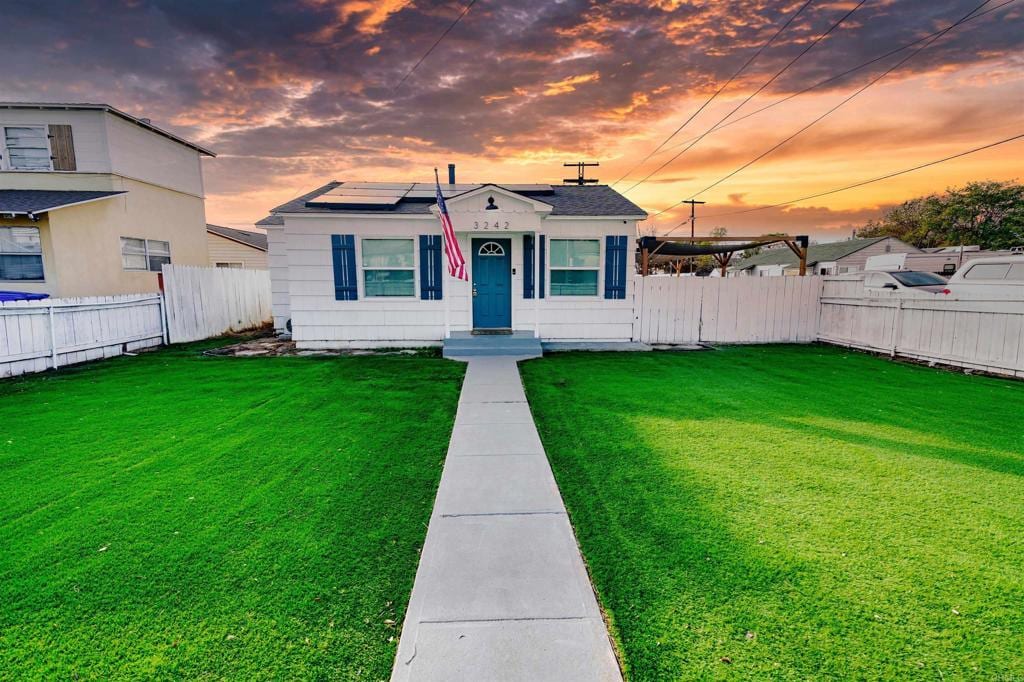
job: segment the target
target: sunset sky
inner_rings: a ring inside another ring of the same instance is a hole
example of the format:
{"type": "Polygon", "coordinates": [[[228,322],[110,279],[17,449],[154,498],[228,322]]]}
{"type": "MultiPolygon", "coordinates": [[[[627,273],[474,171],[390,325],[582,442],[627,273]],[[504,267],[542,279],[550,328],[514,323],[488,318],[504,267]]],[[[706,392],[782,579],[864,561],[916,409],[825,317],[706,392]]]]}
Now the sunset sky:
{"type": "MultiPolygon", "coordinates": [[[[5,4],[0,100],[106,102],[212,148],[219,157],[205,161],[208,222],[246,228],[273,206],[333,179],[430,181],[433,167],[455,162],[461,182],[561,182],[564,161],[599,161],[593,174],[609,185],[633,168],[725,82],[804,2],[763,0],[709,1],[479,0],[405,83],[402,79],[459,14],[466,3],[401,0],[76,1],[5,4]]],[[[1024,132],[1024,1],[1016,1],[957,27],[857,98],[763,160],[696,198],[709,201],[700,211],[700,232],[724,225],[733,235],[781,231],[839,239],[892,203],[972,180],[1023,179],[1024,140],[883,182],[807,202],[739,215],[718,215],[802,197],[909,167],[1024,132]]],[[[910,53],[910,49],[708,136],[671,164],[626,195],[652,213],[694,194],[785,138],[910,53]]],[[[940,29],[970,13],[982,0],[867,0],[841,26],[735,114],[735,118],[940,29]]],[[[679,145],[706,131],[858,2],[813,0],[765,52],[667,146],[615,188],[623,191],[682,149],[679,145]]],[[[652,221],[664,233],[689,213],[684,206],[652,221]]],[[[1007,1],[992,0],[980,12],[1007,1]]]]}

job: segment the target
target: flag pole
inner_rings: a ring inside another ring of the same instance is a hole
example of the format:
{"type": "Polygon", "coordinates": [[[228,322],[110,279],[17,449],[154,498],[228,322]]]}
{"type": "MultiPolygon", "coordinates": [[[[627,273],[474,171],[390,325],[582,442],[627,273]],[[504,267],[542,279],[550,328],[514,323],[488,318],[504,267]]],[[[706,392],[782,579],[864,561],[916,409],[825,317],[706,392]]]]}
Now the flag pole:
{"type": "MultiPolygon", "coordinates": [[[[442,293],[444,316],[444,339],[450,338],[451,329],[450,320],[450,299],[451,291],[444,291],[448,287],[442,284],[442,293]]],[[[442,229],[442,245],[443,249],[447,250],[448,246],[442,229]]],[[[436,185],[439,187],[439,181],[438,168],[434,167],[436,185]]],[[[446,284],[452,284],[450,282],[446,284]]]]}

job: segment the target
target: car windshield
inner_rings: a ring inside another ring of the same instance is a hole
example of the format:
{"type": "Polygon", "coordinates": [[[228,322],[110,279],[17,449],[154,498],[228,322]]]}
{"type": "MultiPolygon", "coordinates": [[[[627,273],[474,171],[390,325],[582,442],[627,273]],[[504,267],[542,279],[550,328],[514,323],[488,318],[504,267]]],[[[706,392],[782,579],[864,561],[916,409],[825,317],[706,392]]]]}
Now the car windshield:
{"type": "Polygon", "coordinates": [[[927,286],[944,285],[947,281],[939,276],[928,272],[901,271],[889,273],[903,285],[908,287],[927,286]]]}

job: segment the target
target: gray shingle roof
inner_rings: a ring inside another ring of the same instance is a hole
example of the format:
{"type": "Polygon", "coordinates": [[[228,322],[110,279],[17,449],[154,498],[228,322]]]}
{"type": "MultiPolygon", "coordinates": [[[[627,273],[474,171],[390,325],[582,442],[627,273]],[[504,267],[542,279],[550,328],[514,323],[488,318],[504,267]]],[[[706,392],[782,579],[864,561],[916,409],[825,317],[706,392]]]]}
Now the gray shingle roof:
{"type": "MultiPolygon", "coordinates": [[[[813,244],[808,247],[807,264],[811,265],[820,262],[831,262],[841,259],[887,238],[887,237],[854,239],[820,244],[813,244]]],[[[778,265],[795,265],[799,263],[796,256],[789,248],[779,247],[768,250],[749,258],[745,258],[737,263],[735,267],[740,270],[755,266],[778,265]]]]}
{"type": "MultiPolygon", "coordinates": [[[[552,186],[552,193],[517,192],[524,196],[552,205],[551,216],[647,216],[641,208],[607,185],[597,185],[581,186],[571,185],[552,186]]],[[[393,207],[386,210],[374,211],[355,209],[312,207],[306,206],[306,202],[340,185],[341,181],[334,181],[272,209],[271,214],[255,224],[260,226],[283,225],[282,213],[359,213],[378,212],[386,214],[429,214],[433,201],[401,201],[393,207]]]]}
{"type": "Polygon", "coordinates": [[[124,194],[124,191],[46,190],[0,190],[0,213],[12,213],[22,215],[37,214],[71,205],[104,199],[124,194]]]}
{"type": "Polygon", "coordinates": [[[226,238],[263,251],[267,251],[267,234],[237,229],[217,225],[207,224],[206,227],[207,232],[226,238]]]}

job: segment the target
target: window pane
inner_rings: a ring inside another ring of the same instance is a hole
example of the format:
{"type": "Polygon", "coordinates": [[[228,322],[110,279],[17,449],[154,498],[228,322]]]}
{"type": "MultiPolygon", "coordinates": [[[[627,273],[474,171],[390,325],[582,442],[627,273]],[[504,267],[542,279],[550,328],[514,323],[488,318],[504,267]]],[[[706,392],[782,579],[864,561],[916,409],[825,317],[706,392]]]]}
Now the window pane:
{"type": "Polygon", "coordinates": [[[148,270],[148,262],[146,256],[146,251],[145,240],[141,239],[129,238],[121,237],[121,244],[123,268],[129,270],[148,270]]]}
{"type": "Polygon", "coordinates": [[[172,262],[169,256],[156,256],[150,255],[148,259],[148,270],[156,272],[161,272],[163,264],[172,262]]]}
{"type": "Polygon", "coordinates": [[[413,239],[363,239],[362,244],[362,263],[364,268],[414,268],[414,258],[413,239]]]}
{"type": "Polygon", "coordinates": [[[600,264],[600,245],[598,240],[551,240],[551,248],[550,259],[551,267],[590,267],[597,268],[600,264]]]}
{"type": "Polygon", "coordinates": [[[364,288],[366,297],[393,296],[415,296],[414,274],[413,270],[365,270],[364,275],[364,288]]]}
{"type": "Polygon", "coordinates": [[[964,273],[964,280],[1003,280],[1009,269],[1009,263],[990,263],[988,264],[976,264],[964,273]]]}
{"type": "Polygon", "coordinates": [[[0,255],[0,280],[44,280],[42,258],[38,255],[27,256],[19,255],[6,255],[0,255]]]}
{"type": "Polygon", "coordinates": [[[239,269],[243,269],[243,263],[239,262],[218,262],[214,265],[218,268],[239,269]]]}
{"type": "Polygon", "coordinates": [[[561,296],[573,296],[598,295],[598,272],[594,270],[552,270],[550,289],[552,295],[561,296]]]}
{"type": "Polygon", "coordinates": [[[5,128],[5,138],[8,154],[8,160],[12,168],[32,170],[50,168],[50,157],[48,148],[45,128],[37,127],[25,127],[16,126],[5,128]]]}
{"type": "Polygon", "coordinates": [[[169,242],[156,240],[148,240],[147,243],[148,252],[150,256],[170,256],[170,251],[169,242]]]}
{"type": "Polygon", "coordinates": [[[17,254],[41,254],[41,245],[38,228],[30,227],[0,227],[0,253],[17,254]]]}

